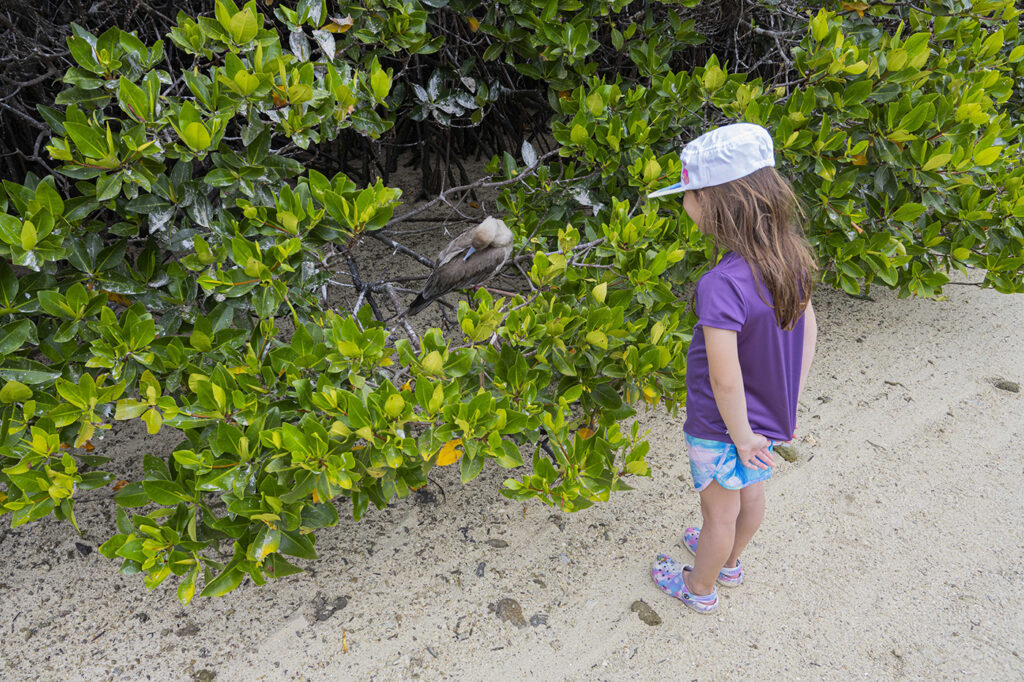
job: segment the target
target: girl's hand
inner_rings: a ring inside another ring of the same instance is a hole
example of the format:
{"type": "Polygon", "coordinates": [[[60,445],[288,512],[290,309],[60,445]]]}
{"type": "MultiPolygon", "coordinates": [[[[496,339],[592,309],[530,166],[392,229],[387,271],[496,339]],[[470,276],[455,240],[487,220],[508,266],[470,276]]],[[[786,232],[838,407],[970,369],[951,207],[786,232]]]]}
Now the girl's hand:
{"type": "Polygon", "coordinates": [[[774,462],[772,454],[768,449],[770,442],[765,436],[758,434],[752,434],[751,438],[740,443],[735,443],[737,454],[744,466],[753,469],[768,469],[774,467],[774,462]]]}

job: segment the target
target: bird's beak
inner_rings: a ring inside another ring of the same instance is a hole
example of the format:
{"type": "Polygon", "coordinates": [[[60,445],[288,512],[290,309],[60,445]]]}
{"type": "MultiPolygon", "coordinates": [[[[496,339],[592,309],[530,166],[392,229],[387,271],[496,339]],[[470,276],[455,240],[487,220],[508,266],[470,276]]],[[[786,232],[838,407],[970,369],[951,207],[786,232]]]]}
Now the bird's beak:
{"type": "Polygon", "coordinates": [[[468,259],[472,254],[476,252],[476,248],[471,245],[470,245],[463,259],[464,262],[468,260],[468,259]]]}

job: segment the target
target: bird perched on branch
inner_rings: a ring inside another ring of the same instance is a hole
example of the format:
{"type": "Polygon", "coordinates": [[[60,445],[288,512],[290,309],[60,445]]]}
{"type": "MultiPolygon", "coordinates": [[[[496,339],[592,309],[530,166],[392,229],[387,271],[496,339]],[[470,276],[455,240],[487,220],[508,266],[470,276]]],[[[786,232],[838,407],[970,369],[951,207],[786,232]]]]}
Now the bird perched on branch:
{"type": "Polygon", "coordinates": [[[434,269],[427,279],[423,288],[406,311],[406,315],[416,315],[436,299],[452,291],[478,285],[490,279],[503,267],[512,251],[514,235],[502,220],[488,216],[483,222],[457,236],[439,254],[434,269]]]}

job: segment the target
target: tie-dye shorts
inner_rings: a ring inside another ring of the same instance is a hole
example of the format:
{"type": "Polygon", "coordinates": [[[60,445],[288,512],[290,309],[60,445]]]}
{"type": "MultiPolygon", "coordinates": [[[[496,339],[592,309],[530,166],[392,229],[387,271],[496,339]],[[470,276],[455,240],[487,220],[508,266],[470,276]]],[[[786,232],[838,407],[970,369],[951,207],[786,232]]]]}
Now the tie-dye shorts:
{"type": "MultiPolygon", "coordinates": [[[[688,451],[691,470],[695,489],[702,492],[714,479],[725,489],[737,490],[752,484],[766,480],[772,475],[772,469],[748,468],[740,460],[735,446],[731,443],[699,438],[684,433],[688,451]]],[[[770,440],[769,449],[771,451],[775,443],[770,440]]]]}

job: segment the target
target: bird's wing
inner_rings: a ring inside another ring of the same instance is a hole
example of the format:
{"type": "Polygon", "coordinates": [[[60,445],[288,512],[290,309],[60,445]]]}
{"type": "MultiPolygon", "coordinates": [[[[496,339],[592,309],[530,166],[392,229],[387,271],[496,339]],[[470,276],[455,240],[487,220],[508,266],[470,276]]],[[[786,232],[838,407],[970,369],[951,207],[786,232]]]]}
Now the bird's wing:
{"type": "Polygon", "coordinates": [[[481,284],[491,278],[505,263],[512,250],[512,245],[504,247],[495,247],[487,248],[474,252],[468,259],[452,258],[435,268],[426,281],[420,296],[424,301],[431,301],[452,291],[481,284]]]}
{"type": "Polygon", "coordinates": [[[466,266],[463,277],[465,282],[456,287],[463,288],[483,283],[495,275],[504,265],[512,250],[512,244],[505,247],[490,247],[477,252],[468,258],[464,264],[466,266]]]}
{"type": "Polygon", "coordinates": [[[446,245],[438,255],[435,268],[443,266],[452,260],[457,256],[462,257],[472,244],[472,237],[473,230],[468,230],[459,235],[446,245]]]}

